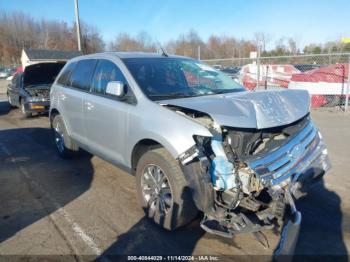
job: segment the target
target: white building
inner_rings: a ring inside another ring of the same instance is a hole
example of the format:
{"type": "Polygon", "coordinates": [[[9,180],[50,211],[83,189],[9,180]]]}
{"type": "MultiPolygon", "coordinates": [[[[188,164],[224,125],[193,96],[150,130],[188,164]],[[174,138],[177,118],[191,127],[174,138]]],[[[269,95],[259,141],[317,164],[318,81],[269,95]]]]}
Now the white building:
{"type": "Polygon", "coordinates": [[[26,48],[22,50],[21,61],[23,69],[27,66],[33,64],[49,62],[65,62],[74,57],[82,55],[82,52],[78,51],[72,51],[50,50],[28,49],[26,49],[26,48]]]}

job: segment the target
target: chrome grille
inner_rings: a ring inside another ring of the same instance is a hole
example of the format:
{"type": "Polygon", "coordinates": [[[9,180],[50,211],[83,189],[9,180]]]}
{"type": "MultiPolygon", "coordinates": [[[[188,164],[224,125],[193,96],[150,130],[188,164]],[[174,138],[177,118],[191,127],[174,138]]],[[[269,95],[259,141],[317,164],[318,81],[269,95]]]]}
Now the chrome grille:
{"type": "Polygon", "coordinates": [[[248,162],[249,167],[253,169],[263,182],[277,180],[282,181],[284,177],[286,178],[291,175],[291,171],[295,167],[302,162],[303,158],[311,151],[314,145],[316,145],[319,138],[317,134],[317,130],[310,121],[298,134],[287,143],[281,147],[272,152],[268,154],[248,162]]]}

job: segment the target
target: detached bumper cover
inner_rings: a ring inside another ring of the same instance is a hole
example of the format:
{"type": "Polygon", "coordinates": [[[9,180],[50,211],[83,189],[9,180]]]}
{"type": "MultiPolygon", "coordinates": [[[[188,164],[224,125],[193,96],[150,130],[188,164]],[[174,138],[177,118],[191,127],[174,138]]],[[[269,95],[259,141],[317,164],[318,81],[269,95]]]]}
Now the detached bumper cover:
{"type": "Polygon", "coordinates": [[[293,215],[293,217],[283,226],[281,234],[281,238],[279,243],[275,251],[274,250],[274,255],[275,257],[287,255],[293,255],[294,253],[299,234],[301,222],[302,217],[300,212],[296,211],[293,215]]]}

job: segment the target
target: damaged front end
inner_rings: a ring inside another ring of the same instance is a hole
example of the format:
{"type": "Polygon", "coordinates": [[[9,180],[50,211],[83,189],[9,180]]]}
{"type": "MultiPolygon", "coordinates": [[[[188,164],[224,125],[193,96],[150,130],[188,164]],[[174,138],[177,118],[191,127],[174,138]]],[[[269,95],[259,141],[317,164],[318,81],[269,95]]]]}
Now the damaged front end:
{"type": "Polygon", "coordinates": [[[210,137],[201,137],[195,136],[196,145],[183,154],[179,158],[193,194],[193,198],[198,209],[205,214],[200,226],[207,232],[230,238],[237,234],[248,233],[253,233],[259,242],[267,248],[268,242],[262,231],[268,229],[281,229],[281,241],[274,254],[287,254],[293,251],[297,239],[301,216],[296,207],[294,201],[307,193],[309,186],[321,179],[330,166],[327,150],[318,131],[308,115],[293,123],[279,127],[260,129],[249,129],[219,126],[208,115],[192,110],[172,107],[172,109],[206,126],[214,136],[210,137]]]}

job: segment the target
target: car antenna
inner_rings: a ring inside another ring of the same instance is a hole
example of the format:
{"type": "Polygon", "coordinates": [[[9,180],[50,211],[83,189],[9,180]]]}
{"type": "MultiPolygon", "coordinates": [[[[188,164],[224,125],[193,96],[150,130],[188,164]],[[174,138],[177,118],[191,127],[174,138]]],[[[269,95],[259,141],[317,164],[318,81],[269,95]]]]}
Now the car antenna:
{"type": "Polygon", "coordinates": [[[159,42],[158,43],[160,51],[161,49],[162,54],[161,55],[165,57],[168,57],[168,54],[167,53],[159,42]]]}
{"type": "Polygon", "coordinates": [[[165,50],[164,50],[162,46],[160,46],[160,48],[162,52],[162,56],[167,57],[168,57],[168,55],[165,50]]]}

